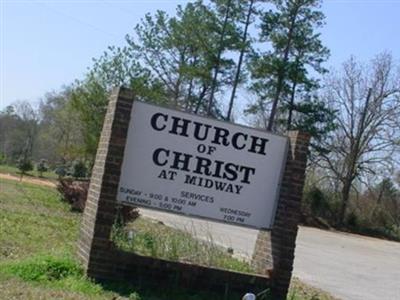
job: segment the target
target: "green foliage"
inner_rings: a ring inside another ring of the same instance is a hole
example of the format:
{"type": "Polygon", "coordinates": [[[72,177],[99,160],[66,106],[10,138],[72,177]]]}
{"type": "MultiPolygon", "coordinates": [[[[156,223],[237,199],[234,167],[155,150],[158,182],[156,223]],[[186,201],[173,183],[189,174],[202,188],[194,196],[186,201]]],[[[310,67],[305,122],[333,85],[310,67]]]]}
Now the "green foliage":
{"type": "Polygon", "coordinates": [[[6,268],[11,274],[16,275],[23,279],[27,281],[39,281],[43,282],[63,279],[67,277],[74,276],[83,276],[83,270],[72,260],[68,258],[57,258],[50,256],[38,256],[40,257],[35,257],[17,264],[12,264],[6,268]]]}
{"type": "Polygon", "coordinates": [[[30,103],[26,101],[19,101],[7,107],[2,111],[0,111],[0,148],[7,158],[7,163],[15,163],[22,157],[25,159],[32,158],[33,150],[36,143],[38,128],[38,115],[36,110],[34,110],[30,103]]]}
{"type": "Polygon", "coordinates": [[[250,69],[254,82],[251,89],[257,94],[259,100],[246,111],[252,113],[263,113],[272,101],[272,109],[268,126],[275,125],[269,129],[279,130],[296,128],[310,131],[311,134],[316,135],[321,123],[327,123],[324,130],[332,129],[331,121],[333,112],[326,109],[318,98],[313,97],[313,94],[318,87],[318,81],[310,76],[310,70],[319,73],[325,73],[322,63],[328,58],[329,52],[321,43],[319,34],[315,33],[315,29],[323,25],[324,16],[319,10],[320,0],[296,0],[294,1],[272,1],[275,5],[275,9],[263,12],[261,19],[261,28],[260,41],[271,43],[272,50],[260,53],[255,53],[251,59],[250,69]],[[314,98],[311,102],[309,98],[314,98]]]}
{"type": "Polygon", "coordinates": [[[54,164],[61,160],[73,160],[81,156],[84,152],[82,131],[83,125],[78,113],[72,108],[72,92],[75,86],[67,86],[57,92],[47,93],[41,103],[39,109],[41,116],[42,116],[39,128],[38,139],[35,149],[34,154],[36,158],[40,158],[45,157],[50,164],[54,164]]]}
{"type": "Polygon", "coordinates": [[[129,300],[140,300],[142,299],[138,293],[136,292],[134,292],[129,295],[129,300]]]}
{"type": "Polygon", "coordinates": [[[6,154],[0,151],[0,165],[5,164],[6,164],[7,160],[6,154]]]}
{"type": "Polygon", "coordinates": [[[139,254],[149,256],[175,261],[181,261],[194,263],[202,265],[242,272],[254,272],[250,264],[233,257],[224,248],[215,245],[211,237],[206,241],[200,241],[194,237],[194,232],[178,230],[168,227],[164,225],[151,222],[143,218],[139,218],[125,228],[118,226],[114,226],[112,240],[121,248],[128,251],[132,251],[139,254]],[[132,237],[127,233],[131,230],[132,237]]]}
{"type": "Polygon", "coordinates": [[[43,172],[45,172],[49,169],[48,168],[46,164],[46,161],[43,159],[41,159],[39,163],[36,166],[36,170],[38,171],[39,175],[39,177],[43,177],[43,172]]]}
{"type": "Polygon", "coordinates": [[[58,176],[60,178],[65,177],[67,174],[67,166],[63,164],[58,166],[57,166],[55,170],[55,172],[58,176]]]}
{"type": "Polygon", "coordinates": [[[55,288],[60,288],[90,295],[97,295],[104,291],[101,286],[93,283],[85,278],[82,267],[77,264],[73,259],[65,257],[61,258],[50,256],[39,255],[26,260],[9,262],[2,265],[2,273],[19,277],[25,281],[39,283],[43,285],[55,288]]]}
{"type": "Polygon", "coordinates": [[[71,176],[75,178],[75,179],[82,178],[86,178],[87,174],[87,169],[86,165],[83,161],[79,160],[77,160],[72,163],[70,174],[71,172],[71,176]]]}
{"type": "Polygon", "coordinates": [[[329,205],[324,194],[321,190],[316,187],[313,187],[306,195],[306,196],[310,202],[310,206],[312,214],[319,214],[323,211],[327,209],[329,205]]]}
{"type": "Polygon", "coordinates": [[[21,173],[23,175],[27,173],[28,172],[33,170],[33,165],[31,160],[27,158],[23,157],[22,157],[18,160],[17,165],[17,167],[21,173]]]}
{"type": "Polygon", "coordinates": [[[353,212],[351,212],[347,215],[347,219],[346,224],[351,227],[354,228],[356,228],[358,225],[358,221],[359,223],[357,215],[353,212]]]}
{"type": "Polygon", "coordinates": [[[86,158],[93,163],[95,158],[97,148],[103,124],[104,117],[106,112],[108,102],[109,92],[96,78],[90,75],[83,81],[77,83],[71,93],[71,99],[70,106],[77,115],[82,125],[81,133],[83,137],[82,154],[86,158]]]}

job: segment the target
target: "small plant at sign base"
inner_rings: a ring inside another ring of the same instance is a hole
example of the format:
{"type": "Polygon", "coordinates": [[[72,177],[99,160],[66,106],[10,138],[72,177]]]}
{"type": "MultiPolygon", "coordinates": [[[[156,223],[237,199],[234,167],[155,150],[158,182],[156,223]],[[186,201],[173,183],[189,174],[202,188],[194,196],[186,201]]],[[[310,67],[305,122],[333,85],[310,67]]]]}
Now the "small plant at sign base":
{"type": "Polygon", "coordinates": [[[140,295],[136,292],[134,292],[129,295],[129,300],[141,300],[141,299],[140,295]]]}

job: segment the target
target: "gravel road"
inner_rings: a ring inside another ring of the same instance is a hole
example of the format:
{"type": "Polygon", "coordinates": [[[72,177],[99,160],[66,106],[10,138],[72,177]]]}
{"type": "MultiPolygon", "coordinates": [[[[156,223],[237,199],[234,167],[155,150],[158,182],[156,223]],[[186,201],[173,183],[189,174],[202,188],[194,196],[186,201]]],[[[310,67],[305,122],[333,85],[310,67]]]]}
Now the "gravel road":
{"type": "MultiPolygon", "coordinates": [[[[400,243],[392,242],[350,234],[327,231],[306,227],[300,227],[298,235],[294,266],[294,275],[309,284],[322,289],[343,300],[400,300],[400,243]]],[[[150,210],[140,209],[143,215],[161,221],[170,226],[191,231],[200,238],[207,240],[211,239],[216,243],[228,247],[232,247],[237,255],[246,258],[251,257],[257,234],[256,230],[184,217],[150,210]]]]}

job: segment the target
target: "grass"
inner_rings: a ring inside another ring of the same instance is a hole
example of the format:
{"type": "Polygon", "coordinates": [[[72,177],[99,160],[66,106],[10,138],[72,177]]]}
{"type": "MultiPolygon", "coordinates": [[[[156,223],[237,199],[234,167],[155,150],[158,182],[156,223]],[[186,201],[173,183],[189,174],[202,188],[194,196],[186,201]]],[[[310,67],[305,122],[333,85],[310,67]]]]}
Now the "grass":
{"type": "MultiPolygon", "coordinates": [[[[36,171],[36,167],[35,165],[35,170],[30,171],[25,174],[24,175],[24,176],[36,178],[51,180],[57,180],[59,176],[52,171],[49,171],[43,172],[42,177],[39,177],[39,173],[36,171]]],[[[0,164],[0,173],[9,174],[15,176],[21,176],[21,174],[18,168],[14,166],[8,165],[0,164]]]]}
{"type": "Polygon", "coordinates": [[[112,237],[117,246],[124,250],[134,252],[142,255],[155,257],[173,261],[189,262],[200,265],[225,269],[235,271],[249,273],[254,273],[254,270],[248,262],[233,257],[222,247],[216,245],[213,241],[211,237],[206,241],[201,241],[193,237],[196,232],[185,231],[176,229],[166,226],[159,222],[149,220],[145,218],[140,217],[122,229],[114,230],[112,237]],[[132,238],[127,237],[129,231],[133,234],[132,238]]]}
{"type": "MultiPolygon", "coordinates": [[[[180,288],[172,287],[168,290],[156,290],[124,283],[109,283],[97,284],[86,278],[82,269],[75,259],[75,246],[78,235],[80,215],[76,213],[72,213],[67,205],[59,200],[59,196],[54,189],[17,181],[4,180],[0,179],[0,299],[99,299],[162,300],[181,300],[222,299],[219,295],[207,293],[196,293],[180,288]]],[[[292,290],[295,294],[291,300],[328,300],[323,293],[297,282],[292,290]]],[[[151,244],[154,239],[143,233],[143,241],[141,251],[151,254],[152,248],[151,244]]],[[[174,235],[167,226],[159,226],[160,233],[174,235]]],[[[145,230],[149,223],[139,219],[136,227],[143,226],[145,230]]],[[[171,256],[176,259],[180,255],[175,248],[171,253],[177,253],[171,256]]],[[[229,299],[240,299],[240,296],[229,299]]],[[[200,243],[197,247],[205,247],[200,243]]]]}

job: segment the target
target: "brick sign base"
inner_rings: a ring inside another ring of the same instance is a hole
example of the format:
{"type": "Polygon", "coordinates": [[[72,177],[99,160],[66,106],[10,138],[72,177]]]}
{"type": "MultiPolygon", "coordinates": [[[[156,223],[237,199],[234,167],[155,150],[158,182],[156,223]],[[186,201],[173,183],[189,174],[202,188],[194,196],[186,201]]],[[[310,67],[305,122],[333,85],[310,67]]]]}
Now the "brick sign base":
{"type": "Polygon", "coordinates": [[[276,300],[285,299],[292,273],[297,226],[300,216],[300,208],[309,139],[308,135],[296,131],[288,132],[290,144],[274,225],[271,232],[260,231],[257,240],[253,257],[253,264],[259,274],[247,274],[205,267],[186,263],[174,262],[139,255],[123,251],[117,248],[110,239],[111,230],[117,214],[117,203],[116,198],[128,128],[134,96],[133,91],[123,88],[114,89],[110,98],[93,169],[86,206],[84,212],[78,245],[78,254],[89,277],[99,280],[123,280],[140,285],[169,286],[177,286],[200,290],[212,290],[226,296],[228,292],[244,293],[249,292],[258,293],[270,287],[276,300]]]}

